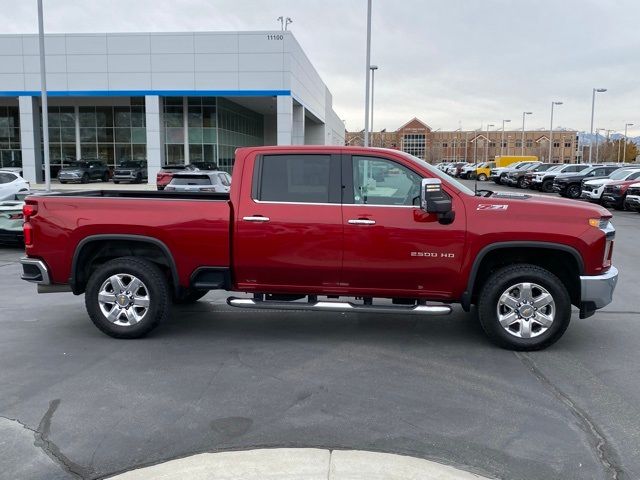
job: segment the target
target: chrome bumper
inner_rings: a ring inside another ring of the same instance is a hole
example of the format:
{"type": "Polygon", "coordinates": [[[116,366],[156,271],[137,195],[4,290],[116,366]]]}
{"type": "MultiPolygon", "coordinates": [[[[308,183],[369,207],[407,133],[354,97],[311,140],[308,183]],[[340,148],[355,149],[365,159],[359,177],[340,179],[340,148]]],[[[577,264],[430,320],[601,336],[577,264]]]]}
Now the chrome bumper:
{"type": "Polygon", "coordinates": [[[581,302],[584,304],[590,304],[596,309],[602,308],[612,302],[612,296],[616,286],[618,278],[618,270],[612,265],[607,272],[601,275],[591,276],[580,276],[581,290],[581,302]]]}
{"type": "Polygon", "coordinates": [[[19,260],[23,268],[23,273],[21,277],[23,280],[41,285],[50,285],[51,283],[48,270],[45,264],[40,260],[27,257],[23,257],[19,260]]]}

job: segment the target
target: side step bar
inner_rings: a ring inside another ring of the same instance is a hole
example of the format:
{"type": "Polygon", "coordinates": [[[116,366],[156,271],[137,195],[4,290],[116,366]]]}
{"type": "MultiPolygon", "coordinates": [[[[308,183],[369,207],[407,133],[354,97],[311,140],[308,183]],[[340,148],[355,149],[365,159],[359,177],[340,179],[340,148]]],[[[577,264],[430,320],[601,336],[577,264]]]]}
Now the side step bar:
{"type": "Polygon", "coordinates": [[[316,301],[304,303],[300,302],[272,301],[256,300],[249,298],[228,297],[227,301],[228,305],[235,307],[258,309],[270,309],[300,311],[326,311],[376,313],[391,313],[406,314],[429,315],[445,315],[450,314],[452,310],[450,306],[444,305],[387,306],[383,305],[379,306],[355,304],[348,302],[316,301]]]}

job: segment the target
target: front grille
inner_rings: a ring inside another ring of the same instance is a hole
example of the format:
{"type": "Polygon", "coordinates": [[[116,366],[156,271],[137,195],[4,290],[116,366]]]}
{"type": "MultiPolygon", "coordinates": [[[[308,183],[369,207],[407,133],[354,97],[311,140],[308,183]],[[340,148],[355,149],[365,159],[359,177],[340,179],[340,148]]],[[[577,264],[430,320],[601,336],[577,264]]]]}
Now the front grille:
{"type": "Polygon", "coordinates": [[[627,195],[640,195],[640,187],[636,187],[632,188],[629,188],[627,192],[627,195]]]}
{"type": "Polygon", "coordinates": [[[616,191],[613,186],[606,186],[604,189],[603,193],[607,193],[612,194],[616,192],[616,191]]]}
{"type": "Polygon", "coordinates": [[[583,191],[587,191],[590,192],[594,190],[596,188],[591,185],[584,185],[583,187],[583,191]]]}
{"type": "Polygon", "coordinates": [[[125,170],[115,170],[114,175],[130,175],[131,173],[131,171],[125,170]]]}

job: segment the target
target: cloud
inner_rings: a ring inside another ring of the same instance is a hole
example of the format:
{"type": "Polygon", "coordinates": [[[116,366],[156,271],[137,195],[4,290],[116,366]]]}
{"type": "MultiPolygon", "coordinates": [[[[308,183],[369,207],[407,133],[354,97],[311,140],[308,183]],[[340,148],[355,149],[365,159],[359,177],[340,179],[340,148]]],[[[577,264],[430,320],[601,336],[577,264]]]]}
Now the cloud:
{"type": "MultiPolygon", "coordinates": [[[[516,127],[523,110],[534,111],[527,124],[533,128],[548,127],[551,100],[562,100],[565,104],[556,110],[555,124],[584,130],[589,130],[592,87],[608,87],[608,92],[597,96],[596,127],[623,130],[625,121],[640,124],[640,77],[640,65],[634,57],[640,46],[636,19],[640,17],[640,3],[635,0],[484,0],[449,0],[445,2],[417,0],[373,0],[372,62],[381,67],[376,73],[375,128],[395,129],[414,115],[438,129],[473,128],[511,118],[516,127]]],[[[320,2],[293,0],[178,0],[94,0],[90,2],[58,0],[45,3],[45,30],[49,32],[236,30],[278,30],[277,16],[291,16],[295,22],[289,26],[334,96],[334,108],[352,130],[363,128],[366,15],[366,0],[324,0],[320,2]]],[[[4,33],[33,32],[37,30],[35,3],[0,0],[4,33]]],[[[631,133],[640,135],[640,128],[631,133]]]]}

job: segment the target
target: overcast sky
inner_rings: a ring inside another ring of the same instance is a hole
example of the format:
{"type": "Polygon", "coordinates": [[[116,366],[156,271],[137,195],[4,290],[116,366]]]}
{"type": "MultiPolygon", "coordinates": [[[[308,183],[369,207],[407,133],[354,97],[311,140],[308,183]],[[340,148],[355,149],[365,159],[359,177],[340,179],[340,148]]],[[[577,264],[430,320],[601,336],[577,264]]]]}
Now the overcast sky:
{"type": "MultiPolygon", "coordinates": [[[[595,127],[623,130],[626,121],[637,124],[629,132],[640,136],[640,35],[638,31],[640,0],[373,0],[372,63],[380,65],[376,75],[374,128],[394,130],[416,115],[435,129],[472,129],[491,123],[501,126],[502,119],[511,119],[513,128],[520,128],[523,110],[535,112],[527,120],[527,128],[549,128],[550,101],[561,100],[565,104],[556,108],[554,125],[589,130],[592,87],[606,87],[608,91],[597,96],[595,127]]],[[[269,30],[281,28],[275,18],[284,14],[295,21],[289,26],[334,96],[334,108],[352,131],[364,126],[364,101],[366,18],[366,0],[45,0],[45,31],[52,32],[269,30]]],[[[37,31],[36,0],[0,0],[0,21],[3,33],[29,33],[37,31]]]]}

